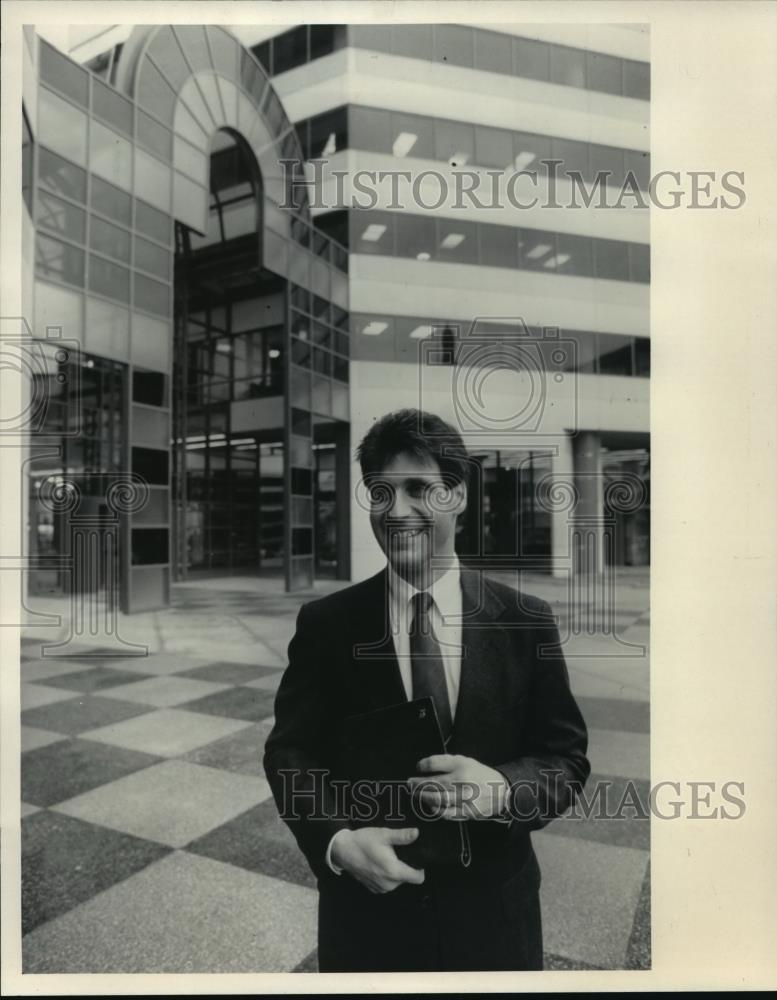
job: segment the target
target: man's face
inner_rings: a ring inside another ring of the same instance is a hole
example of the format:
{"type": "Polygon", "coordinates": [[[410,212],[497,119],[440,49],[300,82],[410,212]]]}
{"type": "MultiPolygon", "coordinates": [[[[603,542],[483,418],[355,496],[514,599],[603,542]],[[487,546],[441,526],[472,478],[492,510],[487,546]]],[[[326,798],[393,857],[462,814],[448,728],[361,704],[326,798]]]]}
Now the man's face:
{"type": "Polygon", "coordinates": [[[466,487],[462,484],[454,484],[443,475],[436,461],[402,453],[391,460],[377,477],[369,481],[371,500],[370,521],[377,541],[396,572],[408,580],[425,580],[432,568],[432,556],[452,556],[454,552],[455,532],[457,517],[466,508],[466,487]]]}

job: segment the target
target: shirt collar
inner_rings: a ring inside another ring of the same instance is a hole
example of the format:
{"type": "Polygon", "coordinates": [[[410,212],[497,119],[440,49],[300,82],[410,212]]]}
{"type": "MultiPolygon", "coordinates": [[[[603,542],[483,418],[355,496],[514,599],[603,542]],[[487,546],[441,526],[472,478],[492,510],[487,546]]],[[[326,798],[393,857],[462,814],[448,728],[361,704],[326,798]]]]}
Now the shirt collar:
{"type": "MultiPolygon", "coordinates": [[[[444,619],[459,616],[461,612],[461,571],[458,557],[454,555],[452,565],[429,589],[438,610],[444,619]]],[[[408,613],[408,606],[418,589],[398,575],[389,562],[388,567],[389,590],[392,612],[396,620],[402,612],[408,613]]]]}

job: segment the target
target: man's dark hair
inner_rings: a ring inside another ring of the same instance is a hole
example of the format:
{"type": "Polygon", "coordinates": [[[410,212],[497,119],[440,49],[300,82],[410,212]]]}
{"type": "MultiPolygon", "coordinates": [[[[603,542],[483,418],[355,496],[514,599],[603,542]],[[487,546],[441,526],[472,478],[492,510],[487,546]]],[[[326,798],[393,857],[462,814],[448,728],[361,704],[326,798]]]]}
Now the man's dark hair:
{"type": "Polygon", "coordinates": [[[446,478],[450,477],[454,482],[467,484],[469,476],[469,464],[465,447],[458,430],[435,414],[411,408],[407,408],[388,413],[379,419],[369,430],[359,445],[356,454],[365,480],[381,472],[386,465],[399,454],[409,453],[420,459],[431,459],[435,461],[446,478]]]}

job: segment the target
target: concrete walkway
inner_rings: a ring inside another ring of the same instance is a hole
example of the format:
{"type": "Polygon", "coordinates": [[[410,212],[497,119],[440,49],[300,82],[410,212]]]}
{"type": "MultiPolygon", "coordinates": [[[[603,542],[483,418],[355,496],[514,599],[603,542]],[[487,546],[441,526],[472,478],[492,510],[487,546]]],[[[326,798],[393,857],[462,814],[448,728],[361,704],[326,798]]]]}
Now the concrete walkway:
{"type": "MultiPolygon", "coordinates": [[[[321,581],[309,594],[283,595],[276,580],[234,577],[175,585],[171,609],[119,618],[115,628],[73,629],[73,609],[67,601],[32,600],[22,645],[22,744],[24,968],[27,972],[228,972],[315,970],[316,885],[286,828],[279,822],[261,767],[262,746],[272,724],[273,701],[300,603],[343,585],[321,581]]],[[[641,968],[649,966],[649,825],[646,819],[611,820],[591,818],[558,820],[533,837],[543,872],[542,898],[547,968],[641,968]]],[[[521,580],[520,588],[548,599],[558,614],[573,689],[589,726],[592,781],[608,779],[616,802],[631,785],[645,802],[649,783],[648,587],[645,572],[621,572],[613,601],[573,593],[565,581],[537,576],[521,580]]]]}

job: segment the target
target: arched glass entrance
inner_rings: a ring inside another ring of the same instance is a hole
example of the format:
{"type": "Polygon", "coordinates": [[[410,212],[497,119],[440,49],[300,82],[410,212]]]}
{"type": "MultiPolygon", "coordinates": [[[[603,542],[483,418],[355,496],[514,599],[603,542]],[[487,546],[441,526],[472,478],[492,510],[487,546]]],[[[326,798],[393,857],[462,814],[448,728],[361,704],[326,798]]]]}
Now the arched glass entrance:
{"type": "Polygon", "coordinates": [[[175,579],[212,574],[269,572],[280,574],[283,567],[283,512],[282,508],[284,319],[285,281],[263,269],[261,257],[262,187],[261,172],[247,143],[234,131],[223,129],[215,133],[210,148],[210,196],[207,232],[200,234],[179,221],[176,226],[174,388],[173,416],[174,442],[173,484],[175,579]]]}

